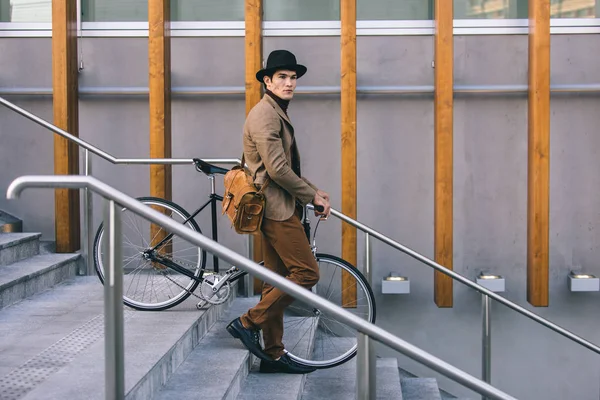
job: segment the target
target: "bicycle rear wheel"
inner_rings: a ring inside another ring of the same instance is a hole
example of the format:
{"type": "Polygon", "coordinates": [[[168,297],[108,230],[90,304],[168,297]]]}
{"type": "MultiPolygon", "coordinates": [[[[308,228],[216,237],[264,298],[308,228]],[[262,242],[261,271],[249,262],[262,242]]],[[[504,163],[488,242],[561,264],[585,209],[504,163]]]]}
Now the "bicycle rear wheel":
{"type": "MultiPolygon", "coordinates": [[[[286,314],[284,318],[284,335],[283,340],[289,356],[295,361],[303,365],[324,369],[340,365],[354,357],[357,351],[357,330],[336,319],[333,315],[296,300],[286,310],[286,314]]],[[[316,258],[319,265],[320,277],[319,281],[312,291],[321,297],[341,307],[374,324],[376,313],[375,299],[372,290],[364,276],[354,266],[342,259],[328,254],[317,254],[316,258]]]]}
{"type": "MultiPolygon", "coordinates": [[[[170,308],[184,301],[197,287],[202,276],[206,261],[206,252],[182,238],[175,235],[155,250],[162,257],[166,258],[191,272],[195,279],[178,272],[156,261],[151,261],[145,252],[157,244],[169,234],[162,228],[123,207],[121,218],[122,224],[123,288],[123,301],[127,306],[144,311],[158,311],[170,308]]],[[[189,213],[177,204],[163,199],[151,197],[142,197],[137,200],[181,223],[190,217],[189,213]]],[[[100,279],[104,284],[105,270],[105,256],[102,244],[104,233],[104,228],[102,223],[97,232],[94,244],[94,256],[96,271],[100,279]]],[[[184,224],[192,230],[200,232],[200,229],[194,220],[190,220],[184,224]]]]}

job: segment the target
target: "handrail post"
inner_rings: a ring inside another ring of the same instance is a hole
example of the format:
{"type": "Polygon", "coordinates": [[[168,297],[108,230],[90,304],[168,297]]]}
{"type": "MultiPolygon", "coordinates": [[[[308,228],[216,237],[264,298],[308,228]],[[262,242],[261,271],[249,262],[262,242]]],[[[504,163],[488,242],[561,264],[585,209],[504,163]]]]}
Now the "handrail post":
{"type": "MultiPolygon", "coordinates": [[[[94,266],[94,258],[93,251],[94,241],[93,218],[93,192],[88,188],[83,189],[83,207],[84,211],[83,220],[83,227],[82,231],[85,236],[82,241],[86,265],[86,271],[81,271],[81,275],[95,275],[94,266]]],[[[91,155],[88,149],[84,149],[84,172],[85,176],[92,176],[92,170],[91,155]]]]}
{"type": "Polygon", "coordinates": [[[104,283],[105,353],[105,400],[123,400],[125,395],[124,380],[124,333],[123,310],[123,284],[120,207],[112,200],[106,200],[106,206],[104,211],[105,235],[103,246],[107,261],[106,278],[104,283]]]}
{"type": "MultiPolygon", "coordinates": [[[[482,294],[482,366],[482,380],[487,383],[491,383],[491,300],[489,296],[482,294]]],[[[487,400],[488,397],[482,396],[482,400],[487,400]]]]}
{"type": "MultiPolygon", "coordinates": [[[[376,399],[376,358],[374,342],[369,336],[359,332],[357,336],[357,363],[356,367],[357,375],[357,399],[376,399]]],[[[365,263],[364,274],[368,283],[372,288],[372,271],[371,236],[365,232],[365,263]]]]}

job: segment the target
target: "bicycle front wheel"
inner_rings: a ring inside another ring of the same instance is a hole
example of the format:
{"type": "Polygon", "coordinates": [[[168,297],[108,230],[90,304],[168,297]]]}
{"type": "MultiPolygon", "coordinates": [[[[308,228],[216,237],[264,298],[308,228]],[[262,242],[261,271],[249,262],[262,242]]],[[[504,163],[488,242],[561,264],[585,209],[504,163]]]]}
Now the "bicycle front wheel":
{"type": "MultiPolygon", "coordinates": [[[[126,305],[135,309],[145,311],[158,311],[170,308],[184,301],[197,287],[205,266],[206,252],[175,234],[160,244],[170,234],[162,228],[125,208],[121,208],[122,234],[123,292],[123,300],[126,305]],[[190,272],[195,279],[178,272],[148,257],[148,252],[155,247],[155,254],[174,263],[190,272]]],[[[184,222],[190,217],[189,213],[175,203],[163,199],[151,197],[142,197],[137,200],[167,216],[195,231],[201,232],[194,219],[184,222]]],[[[94,256],[96,271],[100,279],[104,284],[106,258],[102,244],[105,231],[102,223],[97,232],[94,244],[94,256]]]]}
{"type": "MultiPolygon", "coordinates": [[[[354,357],[357,351],[357,330],[338,320],[335,316],[296,300],[286,310],[284,321],[284,335],[283,339],[289,356],[295,361],[303,365],[324,369],[340,365],[354,357]]],[[[376,313],[375,300],[372,290],[363,274],[352,265],[343,259],[328,254],[316,254],[320,272],[320,277],[319,281],[312,291],[321,297],[374,324],[376,313]]]]}

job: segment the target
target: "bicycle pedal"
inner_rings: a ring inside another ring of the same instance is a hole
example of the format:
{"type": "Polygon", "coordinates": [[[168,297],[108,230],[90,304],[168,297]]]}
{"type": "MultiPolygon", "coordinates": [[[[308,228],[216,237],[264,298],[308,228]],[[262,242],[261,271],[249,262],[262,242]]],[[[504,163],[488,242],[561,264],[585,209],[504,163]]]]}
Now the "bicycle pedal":
{"type": "Polygon", "coordinates": [[[206,301],[202,300],[196,304],[196,308],[199,310],[203,309],[207,308],[206,309],[210,307],[210,303],[206,301]]]}

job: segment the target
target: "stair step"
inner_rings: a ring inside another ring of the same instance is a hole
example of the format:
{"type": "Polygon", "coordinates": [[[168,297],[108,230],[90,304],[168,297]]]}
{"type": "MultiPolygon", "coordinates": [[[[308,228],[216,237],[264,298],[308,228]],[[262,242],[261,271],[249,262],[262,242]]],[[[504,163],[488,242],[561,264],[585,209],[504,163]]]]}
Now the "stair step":
{"type": "Polygon", "coordinates": [[[241,343],[238,339],[234,339],[226,330],[227,324],[245,312],[259,301],[257,297],[237,298],[230,307],[228,312],[224,313],[186,359],[179,367],[160,392],[155,395],[154,400],[180,400],[203,399],[208,400],[235,399],[238,394],[255,358],[241,343]]]}
{"type": "Polygon", "coordinates": [[[378,399],[386,399],[403,400],[400,378],[398,372],[398,362],[397,358],[381,358],[377,359],[377,385],[376,387],[378,399]]]}
{"type": "Polygon", "coordinates": [[[0,233],[0,266],[8,265],[39,254],[39,240],[41,236],[41,233],[0,233]]]}
{"type": "MultiPolygon", "coordinates": [[[[237,396],[237,400],[261,400],[265,399],[265,392],[270,400],[278,400],[301,399],[307,375],[303,374],[293,374],[275,373],[263,374],[258,371],[260,363],[256,362],[252,368],[242,387],[242,392],[237,396]]],[[[295,326],[294,333],[298,334],[295,338],[290,334],[285,334],[283,342],[287,345],[295,347],[288,349],[300,357],[306,357],[305,354],[312,354],[316,331],[313,329],[316,325],[313,318],[295,317],[286,315],[284,318],[289,324],[295,326]],[[308,335],[299,336],[309,331],[308,335]]]]}
{"type": "MultiPolygon", "coordinates": [[[[356,399],[356,357],[340,366],[324,370],[318,370],[310,374],[307,379],[302,400],[343,400],[356,399]]],[[[406,400],[403,396],[399,377],[393,363],[398,361],[394,358],[377,359],[376,368],[376,398],[379,400],[406,400]]]]}
{"type": "Polygon", "coordinates": [[[44,255],[38,255],[6,265],[0,267],[0,309],[7,307],[15,303],[38,293],[42,292],[67,279],[74,277],[77,271],[77,264],[81,257],[79,254],[46,254],[44,255]]]}
{"type": "MultiPolygon", "coordinates": [[[[73,399],[78,398],[105,399],[103,287],[97,277],[76,277],[57,286],[52,290],[39,294],[0,311],[0,378],[0,398],[39,399],[73,399]]],[[[192,350],[230,302],[204,310],[197,310],[195,306],[197,299],[191,297],[173,309],[157,312],[142,312],[126,308],[124,313],[125,323],[125,388],[128,399],[150,399],[155,394],[192,350]]]]}
{"type": "MultiPolygon", "coordinates": [[[[328,369],[318,370],[310,374],[307,379],[302,400],[338,400],[343,400],[356,399],[356,381],[357,377],[356,366],[356,357],[339,366],[328,369]]],[[[382,400],[386,399],[403,400],[398,371],[397,359],[393,358],[378,358],[376,361],[376,398],[382,400]]],[[[321,348],[317,342],[314,348],[321,348]]],[[[327,343],[333,339],[328,338],[327,343]]],[[[335,347],[333,343],[329,347],[335,347]]]]}
{"type": "Polygon", "coordinates": [[[401,384],[404,400],[442,400],[436,378],[401,378],[401,384]]]}

